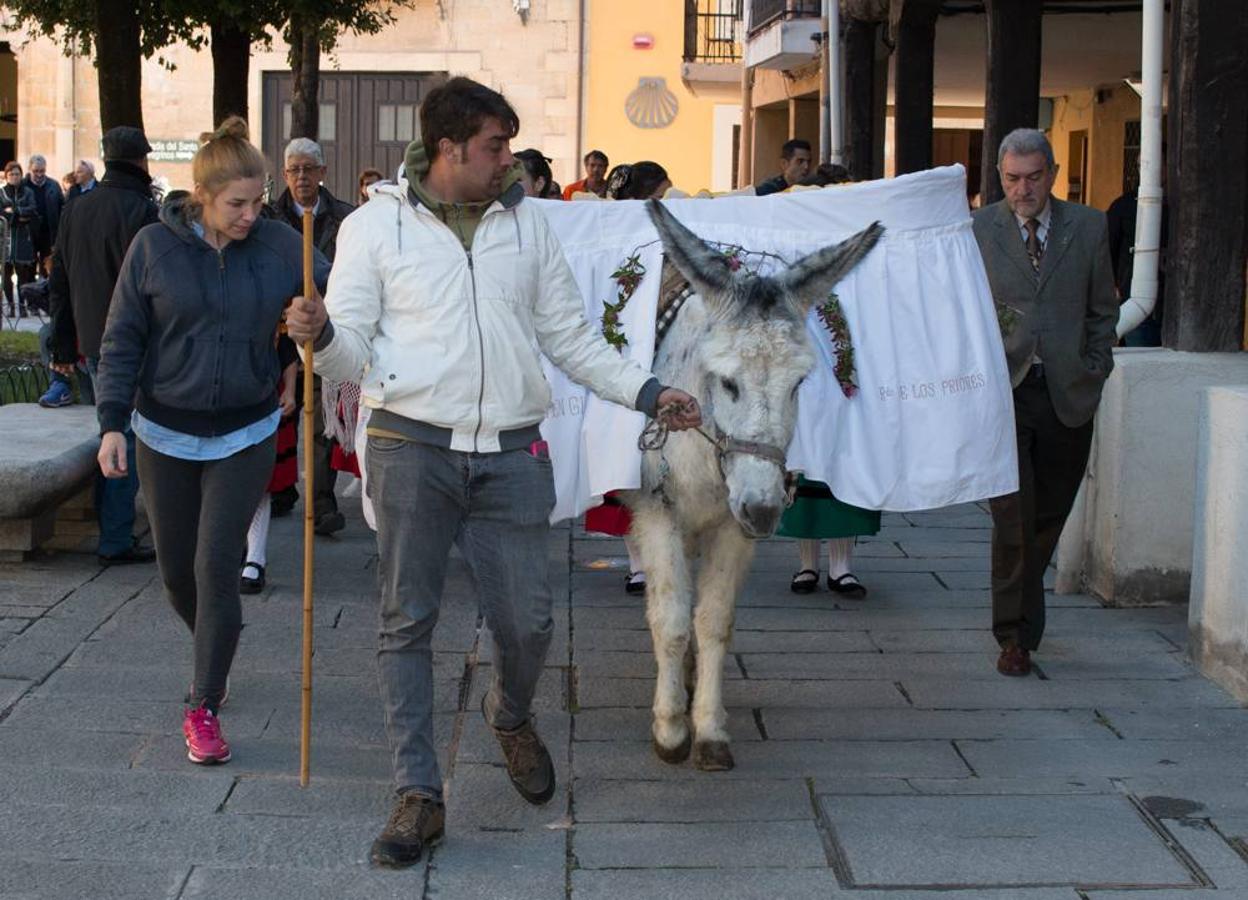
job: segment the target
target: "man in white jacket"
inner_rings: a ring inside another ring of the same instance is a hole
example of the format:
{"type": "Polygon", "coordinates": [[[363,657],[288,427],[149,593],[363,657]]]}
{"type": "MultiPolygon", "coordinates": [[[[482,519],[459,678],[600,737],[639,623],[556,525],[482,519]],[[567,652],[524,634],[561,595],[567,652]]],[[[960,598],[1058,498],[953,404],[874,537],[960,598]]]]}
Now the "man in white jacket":
{"type": "Polygon", "coordinates": [[[500,93],[465,78],[455,78],[429,94],[421,107],[421,140],[408,147],[404,181],[383,188],[342,223],[326,299],[296,297],[288,314],[289,332],[298,343],[313,339],[317,371],[333,381],[361,381],[364,404],[371,408],[366,458],[378,532],[381,623],[378,659],[381,689],[398,801],[370,856],[380,866],[411,866],[443,835],[445,815],[432,726],[433,680],[430,638],[438,613],[450,547],[457,543],[479,584],[481,608],[494,639],[493,682],[483,699],[482,712],[500,742],[511,782],[527,802],[543,804],[555,794],[554,764],[534,728],[530,707],[553,630],[546,558],[554,491],[550,461],[538,428],[551,398],[538,353],[605,398],[655,416],[661,406],[671,429],[695,427],[702,422],[696,401],[617,354],[585,319],[581,297],[558,243],[514,176],[509,142],[519,130],[518,116],[500,93]]]}

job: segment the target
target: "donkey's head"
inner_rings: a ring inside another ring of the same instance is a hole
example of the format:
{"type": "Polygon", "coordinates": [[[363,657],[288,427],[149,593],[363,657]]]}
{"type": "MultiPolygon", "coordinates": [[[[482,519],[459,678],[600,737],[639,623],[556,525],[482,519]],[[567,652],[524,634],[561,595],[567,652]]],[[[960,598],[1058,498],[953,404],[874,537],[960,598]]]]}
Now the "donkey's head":
{"type": "Polygon", "coordinates": [[[661,237],[667,256],[701,297],[708,314],[708,330],[695,349],[696,383],[680,385],[700,397],[707,427],[720,440],[721,466],[726,483],[730,511],[750,537],[769,537],[777,528],[785,499],[783,456],[795,428],[798,387],[816,360],[803,323],[812,304],[826,300],[833,286],[871,250],[884,229],[877,223],[841,243],[810,254],[782,272],[767,277],[734,270],[725,255],[705,244],[657,201],[651,199],[647,209],[661,237]]]}

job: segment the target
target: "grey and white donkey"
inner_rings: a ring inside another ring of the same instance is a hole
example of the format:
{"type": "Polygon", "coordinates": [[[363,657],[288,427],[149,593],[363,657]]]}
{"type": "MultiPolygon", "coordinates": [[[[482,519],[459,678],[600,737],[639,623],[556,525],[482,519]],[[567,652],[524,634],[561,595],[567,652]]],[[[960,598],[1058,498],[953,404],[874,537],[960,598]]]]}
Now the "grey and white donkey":
{"type": "Polygon", "coordinates": [[[816,360],[803,322],[813,303],[825,301],[834,285],[870,251],[884,230],[878,222],[842,243],[811,254],[771,278],[732,269],[724,255],[704,243],[655,200],[647,206],[669,259],[697,292],[685,302],[655,356],[653,371],[663,383],[683,388],[700,400],[704,433],[672,433],[662,448],[643,454],[641,488],[622,497],[634,512],[632,535],[638,541],[647,577],[647,615],[657,661],[657,681],[653,706],[653,746],[659,757],[670,764],[685,761],[692,747],[696,768],[711,771],[733,768],[722,695],[722,668],[731,636],[736,598],[754,555],[753,539],[771,536],[777,528],[786,497],[784,453],[795,428],[798,387],[816,360]],[[697,666],[691,707],[687,703],[686,679],[697,666]],[[700,558],[695,606],[693,561],[700,558]],[[685,718],[691,708],[692,734],[685,718]],[[691,624],[697,638],[691,645],[691,624]]]}

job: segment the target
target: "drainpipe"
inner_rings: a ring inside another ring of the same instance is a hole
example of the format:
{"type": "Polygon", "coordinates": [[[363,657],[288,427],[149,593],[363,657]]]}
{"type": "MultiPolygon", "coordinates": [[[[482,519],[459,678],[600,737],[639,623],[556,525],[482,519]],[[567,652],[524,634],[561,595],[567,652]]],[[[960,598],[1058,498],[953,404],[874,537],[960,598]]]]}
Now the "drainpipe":
{"type": "Polygon", "coordinates": [[[1121,337],[1141,324],[1154,309],[1158,295],[1158,275],[1163,193],[1161,182],[1162,166],[1161,150],[1162,96],[1162,64],[1164,37],[1164,0],[1144,0],[1142,42],[1142,88],[1140,178],[1136,227],[1133,251],[1131,296],[1120,308],[1117,335],[1121,337]]]}
{"type": "Polygon", "coordinates": [[[830,162],[839,164],[843,162],[843,133],[841,51],[840,46],[840,0],[822,0],[821,30],[823,35],[821,69],[820,142],[820,163],[830,162]]]}
{"type": "Polygon", "coordinates": [[[585,59],[585,48],[586,40],[585,29],[587,0],[579,0],[578,22],[577,27],[578,50],[576,136],[575,142],[576,148],[576,154],[574,159],[572,180],[576,180],[580,173],[580,168],[584,153],[584,119],[586,88],[585,59]]]}

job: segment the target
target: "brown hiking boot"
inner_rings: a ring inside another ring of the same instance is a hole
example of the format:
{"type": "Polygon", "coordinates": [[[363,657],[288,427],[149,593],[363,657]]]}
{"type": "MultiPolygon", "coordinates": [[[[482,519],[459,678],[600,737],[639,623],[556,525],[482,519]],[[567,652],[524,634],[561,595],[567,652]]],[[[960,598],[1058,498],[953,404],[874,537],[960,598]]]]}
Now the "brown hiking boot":
{"type": "Polygon", "coordinates": [[[487,725],[494,733],[503,752],[509,777],[514,787],[526,801],[534,805],[543,805],[551,799],[556,789],[556,781],[553,763],[549,753],[535,730],[532,717],[516,729],[508,731],[492,726],[486,711],[486,697],[482,698],[482,713],[487,725]]]}
{"type": "Polygon", "coordinates": [[[400,796],[383,831],[373,843],[370,854],[371,861],[377,865],[390,868],[401,868],[413,865],[421,859],[426,846],[432,846],[441,840],[444,834],[445,808],[443,803],[420,794],[408,793],[400,796]]]}

